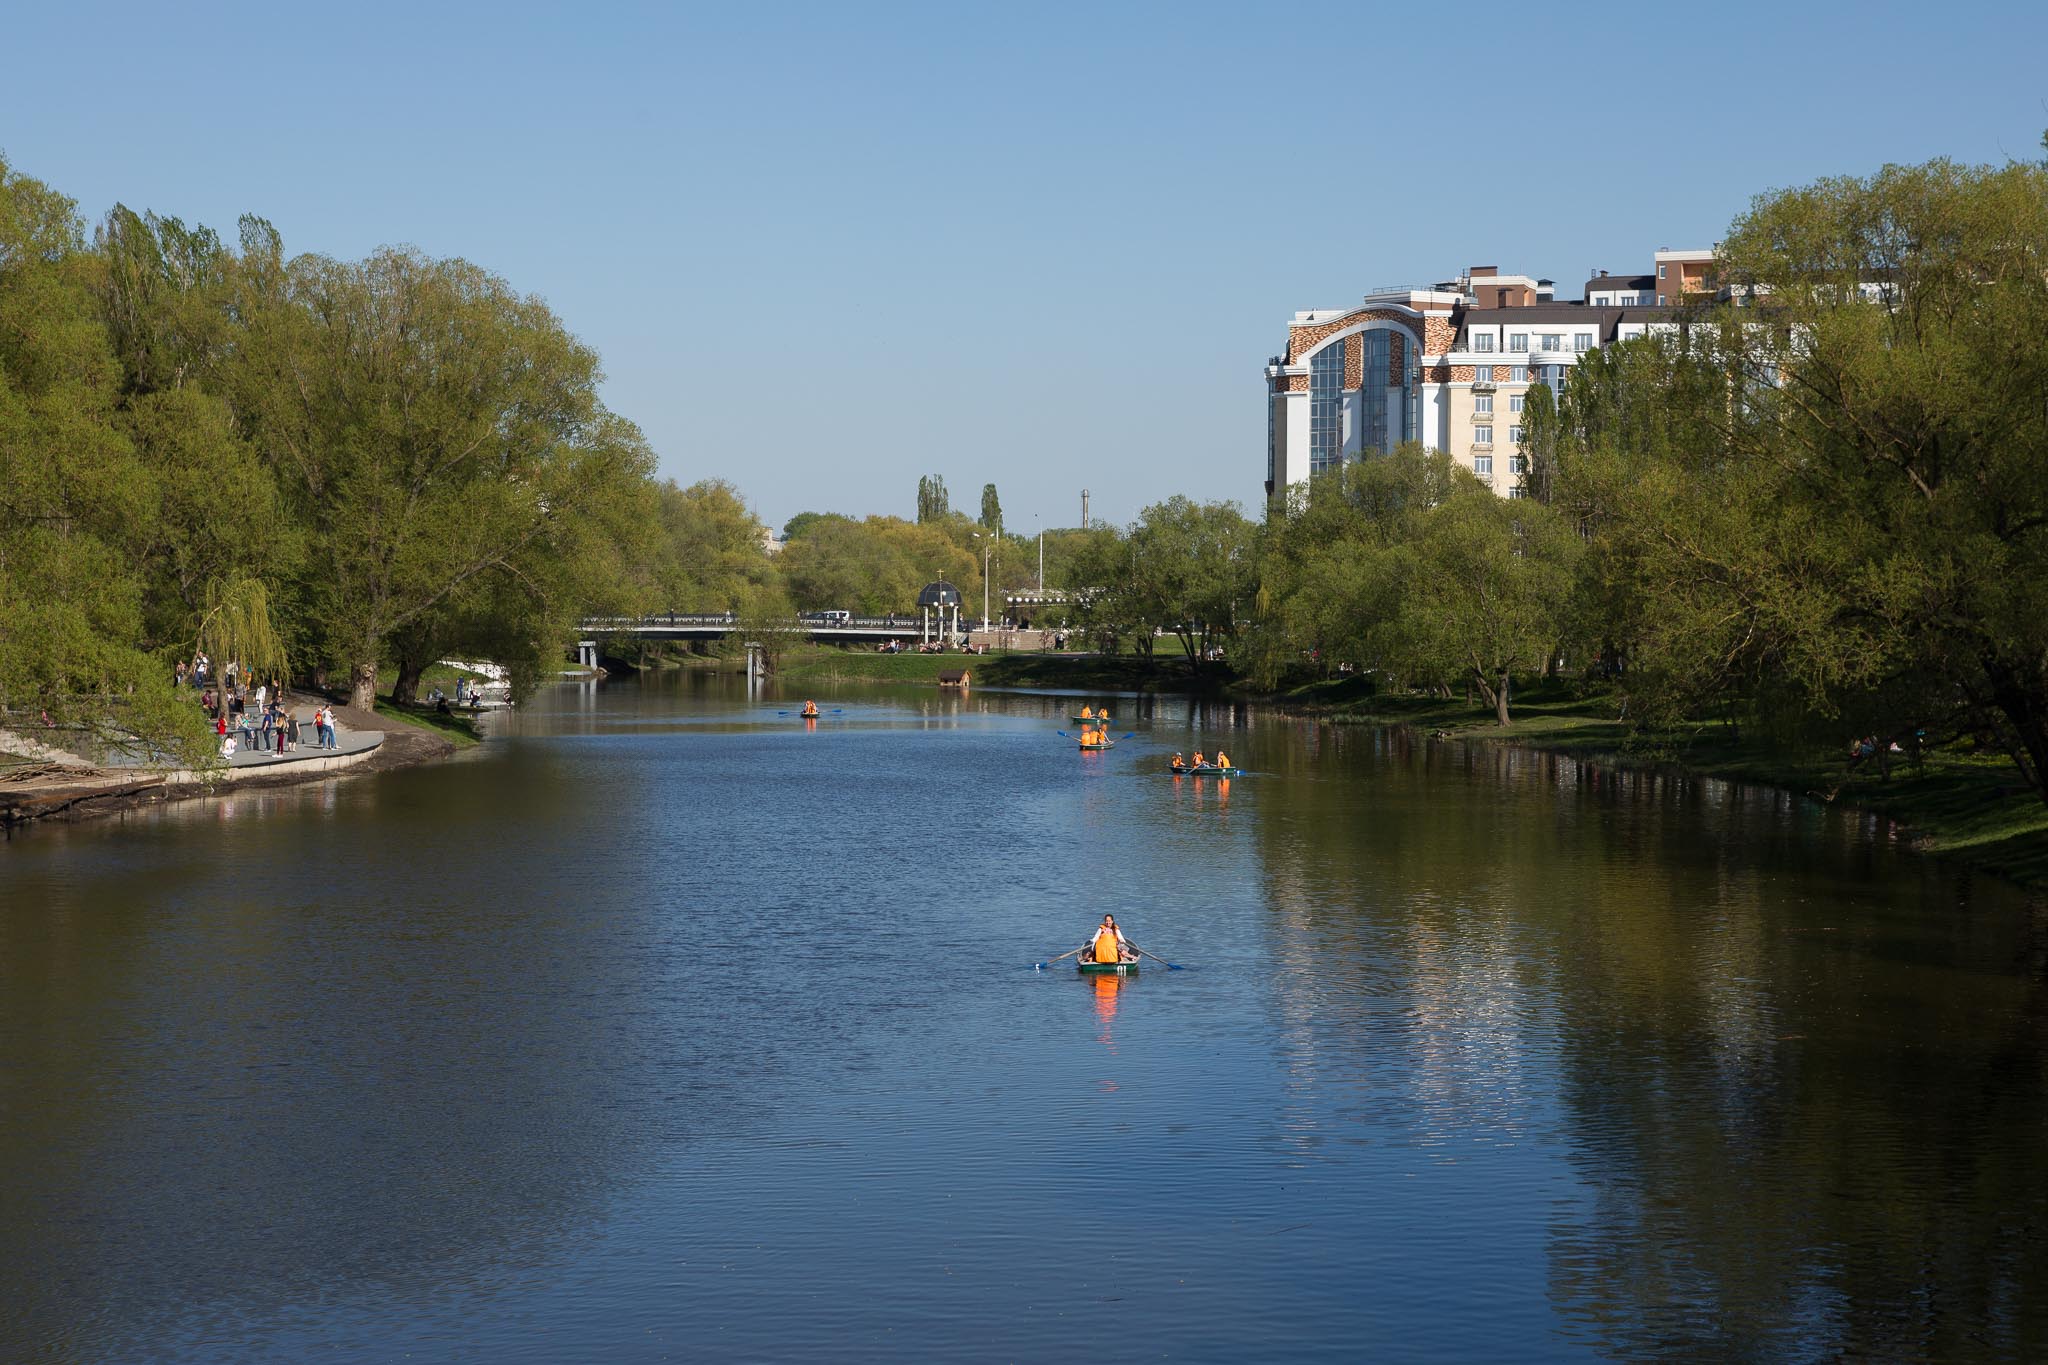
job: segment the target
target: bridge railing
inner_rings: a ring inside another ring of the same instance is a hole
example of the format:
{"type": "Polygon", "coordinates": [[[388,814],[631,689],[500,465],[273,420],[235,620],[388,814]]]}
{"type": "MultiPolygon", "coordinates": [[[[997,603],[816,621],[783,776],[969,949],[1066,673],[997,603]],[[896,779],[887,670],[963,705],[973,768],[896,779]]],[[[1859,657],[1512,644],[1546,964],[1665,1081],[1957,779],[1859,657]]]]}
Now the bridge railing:
{"type": "MultiPolygon", "coordinates": [[[[584,631],[597,632],[664,627],[733,628],[740,624],[733,613],[657,613],[639,617],[586,617],[581,624],[584,631]]],[[[794,619],[793,625],[809,629],[917,630],[921,623],[916,615],[859,616],[839,619],[828,619],[816,614],[804,614],[794,619]]]]}

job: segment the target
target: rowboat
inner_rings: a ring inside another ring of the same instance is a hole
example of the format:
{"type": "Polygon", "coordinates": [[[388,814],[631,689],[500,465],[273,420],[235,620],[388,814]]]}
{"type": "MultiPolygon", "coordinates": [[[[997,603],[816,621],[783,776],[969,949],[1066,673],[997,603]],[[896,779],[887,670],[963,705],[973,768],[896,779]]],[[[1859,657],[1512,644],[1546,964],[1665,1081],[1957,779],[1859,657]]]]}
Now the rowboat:
{"type": "Polygon", "coordinates": [[[1080,742],[1078,746],[1082,751],[1097,750],[1105,750],[1114,746],[1115,741],[1104,741],[1100,742],[1080,742]]]}
{"type": "Polygon", "coordinates": [[[1100,963],[1077,959],[1077,970],[1083,975],[1124,975],[1135,974],[1139,969],[1139,962],[1100,963]]]}
{"type": "Polygon", "coordinates": [[[1081,725],[1096,723],[1110,723],[1112,718],[1107,713],[1099,715],[1091,716],[1071,715],[1069,719],[1070,723],[1081,725]]]}
{"type": "Polygon", "coordinates": [[[1227,777],[1241,775],[1243,771],[1240,767],[1218,767],[1210,765],[1168,768],[1172,776],[1208,776],[1227,777]]]}
{"type": "Polygon", "coordinates": [[[804,720],[815,720],[819,719],[821,713],[817,712],[799,712],[798,718],[804,720]]]}

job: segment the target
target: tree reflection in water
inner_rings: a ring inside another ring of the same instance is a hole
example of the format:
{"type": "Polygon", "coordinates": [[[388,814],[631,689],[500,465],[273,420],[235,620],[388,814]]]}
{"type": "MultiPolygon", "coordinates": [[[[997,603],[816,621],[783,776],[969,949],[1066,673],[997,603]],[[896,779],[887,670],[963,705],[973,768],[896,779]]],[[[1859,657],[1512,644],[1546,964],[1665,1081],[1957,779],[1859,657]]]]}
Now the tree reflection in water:
{"type": "Polygon", "coordinates": [[[1256,806],[1268,891],[1270,954],[1287,979],[1273,994],[1298,1119],[1432,1151],[1530,1139],[1552,1093],[1579,1197],[1559,1203],[1549,1231],[1549,1287],[1568,1334],[1621,1358],[1953,1358],[2019,1354],[2048,1338],[2048,1300],[2027,1291],[2048,1279],[2048,1200],[2038,1158],[2048,1107],[2048,931],[2009,888],[1892,851],[1867,820],[1772,791],[1602,768],[1529,751],[1419,742],[1400,733],[1325,727],[1313,742],[1271,755],[1275,767],[1354,763],[1357,783],[1262,783],[1256,806]],[[1469,784],[1476,799],[1442,800],[1447,788],[1469,784]]]}

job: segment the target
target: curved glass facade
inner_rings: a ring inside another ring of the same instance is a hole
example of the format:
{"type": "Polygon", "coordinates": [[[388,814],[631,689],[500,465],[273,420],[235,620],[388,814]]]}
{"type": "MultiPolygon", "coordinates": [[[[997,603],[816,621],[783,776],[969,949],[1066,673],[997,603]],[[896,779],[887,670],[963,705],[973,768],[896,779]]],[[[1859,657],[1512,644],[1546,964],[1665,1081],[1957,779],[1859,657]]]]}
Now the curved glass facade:
{"type": "Polygon", "coordinates": [[[1343,390],[1345,342],[1338,339],[1310,357],[1310,420],[1309,469],[1312,476],[1341,464],[1343,448],[1343,390]]]}

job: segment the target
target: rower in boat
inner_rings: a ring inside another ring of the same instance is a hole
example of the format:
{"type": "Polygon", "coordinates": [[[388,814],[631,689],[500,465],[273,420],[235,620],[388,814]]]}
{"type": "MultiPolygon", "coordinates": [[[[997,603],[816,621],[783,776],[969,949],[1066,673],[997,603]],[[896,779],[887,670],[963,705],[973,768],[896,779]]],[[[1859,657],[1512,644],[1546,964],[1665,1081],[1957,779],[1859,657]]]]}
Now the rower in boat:
{"type": "Polygon", "coordinates": [[[1134,962],[1138,960],[1137,955],[1128,945],[1116,923],[1113,914],[1106,913],[1101,923],[1091,938],[1088,948],[1083,955],[1088,960],[1098,964],[1113,964],[1134,962]]]}
{"type": "Polygon", "coordinates": [[[1219,749],[1214,758],[1213,763],[1216,768],[1228,770],[1232,765],[1225,752],[1219,749]]]}
{"type": "Polygon", "coordinates": [[[1195,769],[1202,769],[1205,765],[1205,755],[1200,751],[1196,751],[1193,756],[1192,765],[1195,769]]]}
{"type": "Polygon", "coordinates": [[[800,714],[803,718],[812,719],[817,719],[820,713],[814,701],[806,700],[800,714]]]}
{"type": "Polygon", "coordinates": [[[1084,721],[1092,719],[1093,712],[1090,706],[1084,704],[1080,712],[1080,716],[1084,721]]]}
{"type": "Polygon", "coordinates": [[[1175,752],[1172,757],[1170,765],[1171,771],[1178,773],[1185,772],[1187,766],[1180,752],[1175,752]]]}

